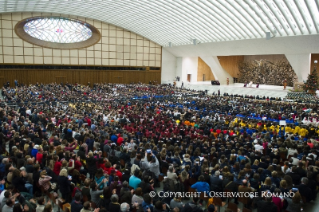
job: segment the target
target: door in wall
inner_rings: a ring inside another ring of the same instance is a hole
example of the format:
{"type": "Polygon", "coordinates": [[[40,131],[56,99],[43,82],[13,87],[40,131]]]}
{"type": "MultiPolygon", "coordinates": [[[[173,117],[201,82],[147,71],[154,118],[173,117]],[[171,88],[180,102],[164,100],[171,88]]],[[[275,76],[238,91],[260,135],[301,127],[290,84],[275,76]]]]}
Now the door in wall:
{"type": "Polygon", "coordinates": [[[187,81],[190,82],[191,80],[191,74],[187,74],[187,81]]]}
{"type": "Polygon", "coordinates": [[[205,81],[205,74],[203,74],[203,81],[205,81]]]}

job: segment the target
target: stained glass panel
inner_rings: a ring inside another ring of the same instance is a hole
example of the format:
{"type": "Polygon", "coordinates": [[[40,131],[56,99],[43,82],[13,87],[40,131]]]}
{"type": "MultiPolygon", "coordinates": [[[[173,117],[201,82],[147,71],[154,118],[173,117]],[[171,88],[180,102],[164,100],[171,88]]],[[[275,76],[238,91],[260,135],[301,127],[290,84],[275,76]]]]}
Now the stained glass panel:
{"type": "Polygon", "coordinates": [[[44,18],[34,19],[27,22],[24,26],[24,31],[28,34],[33,37],[44,41],[60,43],[73,43],[85,41],[89,39],[92,35],[91,29],[86,26],[87,24],[79,21],[63,18],[55,17],[57,18],[44,18]]]}

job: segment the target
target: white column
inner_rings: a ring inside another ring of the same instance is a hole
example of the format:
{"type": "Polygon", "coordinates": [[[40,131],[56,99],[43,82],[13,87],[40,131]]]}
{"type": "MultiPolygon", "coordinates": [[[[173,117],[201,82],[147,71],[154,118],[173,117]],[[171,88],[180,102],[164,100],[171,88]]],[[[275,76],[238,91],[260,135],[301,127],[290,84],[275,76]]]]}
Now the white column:
{"type": "Polygon", "coordinates": [[[164,84],[173,83],[174,79],[175,81],[177,66],[177,58],[172,54],[166,50],[167,49],[162,48],[162,64],[161,79],[161,83],[164,84]]]}
{"type": "Polygon", "coordinates": [[[290,64],[294,70],[298,78],[298,82],[302,82],[307,80],[308,75],[310,72],[310,66],[311,58],[311,54],[287,54],[285,55],[288,60],[290,64]]]}
{"type": "Polygon", "coordinates": [[[182,65],[183,61],[183,58],[179,57],[178,57],[176,61],[176,76],[180,77],[180,81],[183,81],[183,69],[182,65]]]}
{"type": "Polygon", "coordinates": [[[181,81],[185,83],[186,81],[187,83],[187,75],[190,74],[191,74],[191,81],[189,82],[193,83],[197,82],[197,78],[198,64],[198,57],[183,57],[182,62],[182,70],[181,81]]]}

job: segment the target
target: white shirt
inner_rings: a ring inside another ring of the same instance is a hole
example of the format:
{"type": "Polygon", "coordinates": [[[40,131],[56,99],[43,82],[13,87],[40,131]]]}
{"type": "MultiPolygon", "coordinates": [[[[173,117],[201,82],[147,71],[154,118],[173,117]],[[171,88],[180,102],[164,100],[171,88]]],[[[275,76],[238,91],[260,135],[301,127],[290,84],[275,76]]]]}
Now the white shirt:
{"type": "Polygon", "coordinates": [[[292,165],[293,165],[297,166],[299,162],[299,159],[297,158],[291,157],[292,160],[293,158],[292,165]]]}
{"type": "Polygon", "coordinates": [[[313,155],[315,161],[317,157],[317,155],[316,154],[310,153],[309,152],[308,157],[311,155],[313,155]]]}
{"type": "Polygon", "coordinates": [[[262,147],[264,146],[262,146],[258,144],[257,144],[255,145],[254,146],[256,151],[258,151],[263,152],[261,150],[265,149],[262,147]]]}
{"type": "Polygon", "coordinates": [[[4,197],[5,190],[6,192],[7,190],[6,189],[2,191],[0,195],[0,203],[1,203],[4,197]]]}
{"type": "Polygon", "coordinates": [[[289,155],[293,156],[295,152],[296,153],[298,154],[298,151],[295,149],[293,149],[289,148],[288,151],[287,159],[289,156],[289,155]]]}
{"type": "Polygon", "coordinates": [[[45,206],[46,205],[37,205],[36,210],[36,212],[42,212],[44,210],[45,206]]]}
{"type": "Polygon", "coordinates": [[[291,169],[289,167],[285,172],[284,170],[284,166],[281,167],[283,173],[285,173],[285,174],[291,171],[291,169]]]}

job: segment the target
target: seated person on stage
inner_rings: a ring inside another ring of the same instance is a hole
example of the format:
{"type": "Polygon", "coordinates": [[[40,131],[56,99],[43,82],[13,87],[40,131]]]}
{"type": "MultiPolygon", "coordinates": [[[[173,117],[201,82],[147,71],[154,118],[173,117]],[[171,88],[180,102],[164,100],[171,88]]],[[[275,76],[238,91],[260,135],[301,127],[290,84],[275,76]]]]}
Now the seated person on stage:
{"type": "Polygon", "coordinates": [[[248,87],[252,87],[253,82],[251,80],[248,86],[248,87]]]}
{"type": "Polygon", "coordinates": [[[259,88],[259,82],[256,86],[256,88],[259,88]]]}
{"type": "Polygon", "coordinates": [[[247,83],[244,83],[244,87],[247,87],[247,83]]]}

